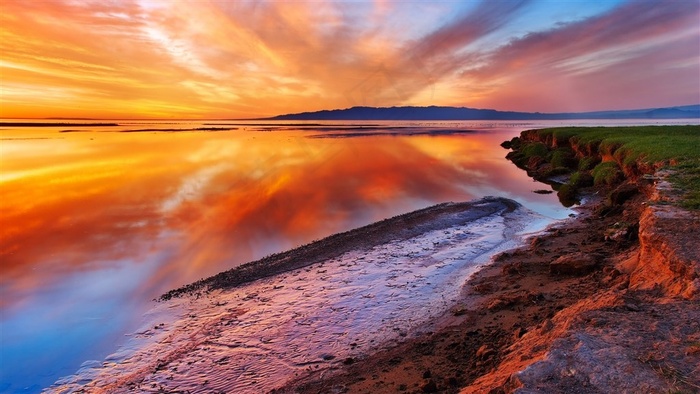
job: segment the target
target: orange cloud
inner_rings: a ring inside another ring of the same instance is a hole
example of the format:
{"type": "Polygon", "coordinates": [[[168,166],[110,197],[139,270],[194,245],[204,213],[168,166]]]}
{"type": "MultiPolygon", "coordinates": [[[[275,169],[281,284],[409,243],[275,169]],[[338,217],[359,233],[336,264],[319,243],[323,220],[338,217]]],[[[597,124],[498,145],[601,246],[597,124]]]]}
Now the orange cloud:
{"type": "Polygon", "coordinates": [[[697,2],[632,2],[553,27],[549,21],[523,16],[550,7],[587,7],[583,4],[544,4],[536,1],[418,4],[406,7],[398,3],[288,2],[168,2],[132,0],[123,2],[73,1],[33,2],[10,0],[3,2],[0,23],[1,117],[251,117],[356,105],[425,105],[442,104],[547,111],[629,107],[646,103],[657,105],[693,103],[698,94],[698,84],[686,84],[680,92],[664,86],[679,86],[698,68],[697,2]],[[562,94],[577,95],[573,88],[590,85],[589,76],[593,71],[601,73],[599,79],[615,82],[621,72],[636,93],[617,92],[602,104],[592,91],[575,100],[558,100],[562,94]],[[686,53],[686,58],[674,57],[674,64],[658,55],[678,36],[684,44],[674,54],[686,53]],[[639,93],[663,92],[657,100],[635,100],[639,93]],[[528,26],[525,34],[514,27],[520,24],[528,26]],[[524,86],[538,85],[537,94],[524,86]]]}

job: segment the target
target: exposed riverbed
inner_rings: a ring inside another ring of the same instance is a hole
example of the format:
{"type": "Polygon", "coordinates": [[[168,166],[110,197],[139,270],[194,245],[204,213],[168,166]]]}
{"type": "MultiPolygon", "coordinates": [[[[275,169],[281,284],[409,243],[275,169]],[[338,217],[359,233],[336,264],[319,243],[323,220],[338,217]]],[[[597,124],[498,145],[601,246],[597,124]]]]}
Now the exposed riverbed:
{"type": "Polygon", "coordinates": [[[488,199],[462,205],[464,210],[437,211],[428,218],[443,225],[406,239],[399,239],[351,251],[329,260],[226,290],[200,291],[162,303],[151,312],[152,318],[120,351],[108,357],[106,362],[87,365],[75,376],[62,380],[51,392],[58,392],[81,387],[99,392],[157,391],[261,393],[279,387],[290,380],[312,371],[330,370],[400,341],[423,334],[433,329],[431,322],[454,305],[467,278],[490,259],[494,253],[517,246],[525,233],[540,229],[549,221],[537,214],[504,199],[488,199]]]}

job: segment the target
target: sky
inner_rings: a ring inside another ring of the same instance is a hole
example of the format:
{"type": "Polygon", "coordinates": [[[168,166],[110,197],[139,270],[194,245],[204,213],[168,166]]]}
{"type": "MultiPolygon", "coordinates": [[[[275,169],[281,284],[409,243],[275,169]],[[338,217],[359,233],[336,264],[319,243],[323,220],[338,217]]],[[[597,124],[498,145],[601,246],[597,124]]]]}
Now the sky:
{"type": "Polygon", "coordinates": [[[522,0],[416,2],[412,1],[272,1],[98,0],[1,0],[0,9],[0,118],[80,117],[85,118],[245,118],[358,106],[444,105],[519,111],[564,112],[665,107],[700,103],[700,0],[634,1],[522,0]]]}

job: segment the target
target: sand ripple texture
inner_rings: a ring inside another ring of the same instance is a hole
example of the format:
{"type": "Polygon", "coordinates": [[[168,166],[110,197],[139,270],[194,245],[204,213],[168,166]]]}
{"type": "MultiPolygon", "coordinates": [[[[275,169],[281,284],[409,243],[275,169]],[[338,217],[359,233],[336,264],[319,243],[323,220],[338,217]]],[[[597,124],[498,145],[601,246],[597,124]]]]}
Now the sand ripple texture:
{"type": "Polygon", "coordinates": [[[490,259],[494,253],[517,246],[524,233],[540,229],[548,222],[522,207],[510,212],[504,210],[458,226],[427,232],[413,238],[382,244],[369,249],[352,251],[330,260],[227,290],[219,290],[200,296],[194,295],[161,303],[154,308],[145,327],[133,335],[125,346],[102,362],[89,362],[75,375],[60,380],[46,392],[54,393],[80,392],[101,393],[154,392],[183,393],[256,393],[267,392],[312,370],[329,374],[342,363],[348,363],[387,345],[431,330],[431,321],[454,305],[467,278],[490,259]]]}

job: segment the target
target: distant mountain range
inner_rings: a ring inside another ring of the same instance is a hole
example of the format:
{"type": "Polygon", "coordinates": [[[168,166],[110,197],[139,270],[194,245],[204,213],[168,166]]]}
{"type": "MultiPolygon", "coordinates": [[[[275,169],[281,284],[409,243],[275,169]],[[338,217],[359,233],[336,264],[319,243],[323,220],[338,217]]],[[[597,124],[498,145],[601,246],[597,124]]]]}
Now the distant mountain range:
{"type": "Polygon", "coordinates": [[[604,111],[573,113],[552,113],[501,111],[490,109],[476,109],[464,107],[449,107],[437,106],[419,107],[413,106],[391,107],[372,107],[360,106],[344,109],[327,110],[281,115],[264,119],[268,120],[552,120],[575,119],[667,119],[700,118],[700,104],[674,107],[631,110],[604,111]]]}

